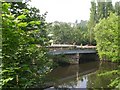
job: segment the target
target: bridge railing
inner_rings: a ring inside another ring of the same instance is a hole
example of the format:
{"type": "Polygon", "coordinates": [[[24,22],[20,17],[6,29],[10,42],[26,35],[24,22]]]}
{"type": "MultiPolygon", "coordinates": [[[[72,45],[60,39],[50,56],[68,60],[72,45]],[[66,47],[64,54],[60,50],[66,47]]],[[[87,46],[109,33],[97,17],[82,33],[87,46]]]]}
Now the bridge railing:
{"type": "Polygon", "coordinates": [[[47,46],[47,49],[48,47],[50,51],[64,50],[68,50],[77,49],[96,49],[96,46],[87,46],[89,45],[84,46],[80,45],[81,46],[77,45],[73,45],[59,44],[54,44],[50,46],[47,46]]]}
{"type": "Polygon", "coordinates": [[[64,45],[55,44],[54,45],[48,46],[46,47],[49,48],[50,51],[55,50],[55,51],[60,50],[69,50],[77,48],[76,47],[76,45],[66,45],[62,44],[64,45]]]}
{"type": "MultiPolygon", "coordinates": [[[[67,50],[71,50],[75,49],[73,50],[80,49],[89,49],[87,50],[92,49],[96,49],[96,46],[90,46],[86,45],[84,46],[80,45],[76,45],[62,44],[52,44],[54,45],[47,46],[45,47],[49,49],[49,51],[54,51],[67,50]]],[[[40,45],[36,45],[39,47],[40,47],[40,45]]]]}

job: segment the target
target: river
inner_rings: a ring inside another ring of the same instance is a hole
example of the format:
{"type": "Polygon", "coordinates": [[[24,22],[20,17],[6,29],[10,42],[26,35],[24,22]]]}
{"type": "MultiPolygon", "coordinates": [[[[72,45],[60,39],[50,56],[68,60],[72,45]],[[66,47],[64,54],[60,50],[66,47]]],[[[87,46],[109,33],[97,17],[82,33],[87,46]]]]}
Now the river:
{"type": "Polygon", "coordinates": [[[92,61],[87,63],[82,63],[78,65],[73,65],[63,66],[65,67],[61,66],[60,66],[56,68],[50,73],[48,75],[49,81],[46,83],[51,87],[45,89],[48,90],[53,88],[57,88],[55,89],[60,88],[109,88],[107,87],[110,83],[110,80],[116,77],[114,74],[114,76],[110,75],[112,76],[98,76],[99,73],[104,73],[102,72],[110,71],[114,69],[118,69],[117,68],[118,65],[116,63],[104,62],[96,61],[92,61]]]}

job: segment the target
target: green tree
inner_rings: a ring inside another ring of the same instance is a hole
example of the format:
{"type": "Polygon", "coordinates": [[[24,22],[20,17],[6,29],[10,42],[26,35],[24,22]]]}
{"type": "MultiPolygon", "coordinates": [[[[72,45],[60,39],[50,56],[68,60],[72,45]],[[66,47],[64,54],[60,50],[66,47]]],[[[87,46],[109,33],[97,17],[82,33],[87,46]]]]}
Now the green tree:
{"type": "Polygon", "coordinates": [[[74,43],[75,41],[77,45],[79,45],[83,44],[84,45],[89,44],[89,39],[88,28],[87,27],[88,21],[85,21],[81,20],[81,22],[76,24],[74,28],[73,26],[74,31],[73,35],[74,35],[73,38],[76,37],[78,38],[74,39],[74,43]],[[76,34],[75,36],[74,34],[75,32],[76,34]]]}
{"type": "Polygon", "coordinates": [[[50,29],[50,26],[48,32],[52,34],[53,34],[52,40],[53,38],[54,43],[58,43],[57,44],[59,43],[64,44],[65,43],[69,43],[70,42],[71,34],[72,30],[71,25],[63,22],[57,22],[57,21],[53,23],[50,29]],[[70,33],[70,31],[71,31],[71,32],[70,33]]]}
{"type": "MultiPolygon", "coordinates": [[[[120,53],[119,55],[120,50],[119,35],[120,37],[118,26],[119,28],[119,16],[118,16],[115,14],[111,13],[109,17],[107,19],[103,19],[96,25],[94,31],[95,29],[95,37],[97,44],[97,48],[99,56],[101,60],[108,60],[113,62],[117,62],[120,63],[120,53]]],[[[113,70],[99,75],[104,77],[114,75],[114,74],[118,76],[117,78],[111,80],[111,84],[109,84],[109,87],[116,88],[120,89],[120,80],[119,76],[120,74],[120,70],[118,67],[118,70],[113,70]]]]}
{"type": "MultiPolygon", "coordinates": [[[[109,0],[105,2],[106,1],[102,2],[98,2],[100,1],[98,0],[97,5],[98,3],[97,10],[97,19],[98,21],[94,28],[95,40],[96,40],[98,53],[101,60],[108,60],[113,62],[117,62],[119,63],[120,61],[119,56],[120,58],[119,51],[120,53],[120,49],[119,36],[120,36],[118,28],[119,28],[119,6],[118,2],[116,2],[115,7],[116,8],[113,8],[112,1],[109,1],[109,0]],[[110,13],[112,12],[116,12],[116,14],[110,13]]],[[[119,85],[120,81],[120,78],[118,77],[116,78],[111,80],[111,85],[110,83],[109,87],[116,88],[120,88],[119,86],[120,84],[119,85]]],[[[105,74],[101,74],[99,75],[105,77],[107,76],[111,76],[115,74],[118,76],[120,75],[120,73],[119,69],[117,70],[110,71],[108,72],[103,73],[105,74]]]]}
{"type": "MultiPolygon", "coordinates": [[[[35,30],[27,31],[27,26],[31,25],[31,28],[38,25],[45,27],[44,26],[39,19],[36,20],[26,21],[27,17],[26,17],[29,13],[29,9],[27,9],[25,10],[24,8],[20,9],[22,13],[18,14],[19,15],[14,14],[9,11],[11,6],[11,4],[7,3],[2,3],[2,32],[3,36],[2,40],[3,44],[2,53],[3,58],[2,63],[2,73],[1,71],[2,77],[2,87],[5,88],[22,88],[37,87],[37,85],[40,85],[42,87],[44,80],[43,80],[46,73],[50,70],[50,66],[51,64],[48,60],[46,50],[44,47],[44,42],[40,42],[38,43],[42,46],[41,47],[37,47],[36,43],[34,44],[38,38],[35,37],[37,36],[36,34],[40,32],[42,28],[38,28],[35,30]]],[[[44,39],[45,37],[40,36],[39,38],[44,39]]],[[[33,16],[32,18],[34,18],[33,16]]],[[[43,29],[45,29],[44,27],[43,29]]]]}
{"type": "Polygon", "coordinates": [[[106,18],[106,11],[105,0],[102,0],[102,2],[98,0],[97,3],[98,4],[97,9],[97,14],[98,20],[105,18],[106,18]]]}
{"type": "Polygon", "coordinates": [[[114,9],[112,4],[112,0],[101,0],[103,1],[97,0],[97,5],[98,3],[97,8],[97,14],[98,22],[100,19],[107,18],[110,14],[110,12],[114,12],[114,9]]]}
{"type": "Polygon", "coordinates": [[[93,30],[97,23],[99,23],[100,20],[104,18],[107,18],[110,14],[110,12],[114,12],[114,7],[113,9],[112,1],[108,0],[104,1],[106,0],[99,1],[101,0],[97,0],[97,3],[94,1],[91,2],[91,5],[90,12],[91,10],[90,17],[88,24],[88,30],[90,41],[89,39],[90,44],[94,44],[95,46],[96,43],[94,37],[95,37],[94,32],[94,30],[93,30]]]}
{"type": "Polygon", "coordinates": [[[40,12],[40,10],[34,7],[30,7],[29,4],[20,2],[11,2],[13,3],[9,3],[11,4],[11,8],[10,9],[11,13],[15,15],[15,17],[17,17],[22,14],[25,13],[25,17],[27,17],[21,21],[24,21],[22,22],[31,23],[29,24],[25,27],[21,27],[23,31],[24,30],[26,32],[31,32],[31,37],[32,35],[35,39],[36,37],[36,41],[32,42],[29,43],[34,43],[38,44],[42,45],[40,44],[44,45],[42,44],[47,44],[48,40],[47,39],[46,29],[47,23],[45,21],[46,16],[47,12],[41,15],[39,14],[40,12]],[[37,32],[35,33],[34,30],[38,30],[39,28],[39,32],[37,32]],[[33,31],[34,33],[32,33],[33,31]]]}
{"type": "Polygon", "coordinates": [[[120,15],[120,2],[116,2],[115,5],[115,12],[118,14],[116,15],[120,15]]]}
{"type": "Polygon", "coordinates": [[[97,13],[96,9],[97,11],[96,3],[95,2],[91,2],[91,6],[90,11],[91,11],[90,15],[90,19],[88,23],[88,28],[89,38],[90,38],[89,42],[90,46],[92,43],[93,45],[95,41],[94,38],[94,31],[93,30],[97,22],[97,13]]]}
{"type": "Polygon", "coordinates": [[[107,60],[111,60],[116,62],[120,62],[118,55],[118,51],[119,47],[118,44],[119,46],[118,37],[118,16],[114,15],[116,14],[111,14],[110,17],[109,17],[106,19],[101,20],[100,23],[97,24],[95,28],[95,38],[97,43],[97,47],[98,53],[100,57],[100,59],[106,58],[107,60]]]}
{"type": "Polygon", "coordinates": [[[114,12],[114,9],[112,4],[112,0],[106,0],[106,13],[105,17],[107,18],[110,14],[110,12],[114,12]]]}
{"type": "Polygon", "coordinates": [[[89,39],[88,34],[87,25],[87,21],[82,21],[79,23],[71,23],[59,22],[55,22],[50,25],[49,26],[48,33],[53,35],[51,39],[55,42],[53,43],[60,44],[58,43],[63,44],[78,44],[76,45],[85,44],[83,45],[88,44],[88,37],[89,39]]]}

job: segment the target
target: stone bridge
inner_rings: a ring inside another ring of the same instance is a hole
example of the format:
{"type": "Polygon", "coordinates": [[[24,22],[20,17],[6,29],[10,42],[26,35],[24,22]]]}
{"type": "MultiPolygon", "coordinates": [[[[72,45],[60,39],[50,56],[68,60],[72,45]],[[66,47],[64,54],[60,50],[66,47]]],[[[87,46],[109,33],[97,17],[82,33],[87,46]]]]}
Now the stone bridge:
{"type": "MultiPolygon", "coordinates": [[[[67,50],[53,51],[49,51],[49,54],[56,56],[60,55],[64,55],[65,58],[69,59],[69,63],[72,64],[78,64],[82,62],[93,61],[91,60],[96,60],[96,55],[97,51],[94,49],[79,49],[75,50],[67,50]]],[[[62,56],[61,59],[62,61],[62,56]]]]}
{"type": "Polygon", "coordinates": [[[84,46],[72,45],[67,45],[63,44],[65,45],[55,44],[54,45],[48,46],[47,47],[49,51],[48,54],[56,56],[61,55],[63,55],[69,59],[69,63],[72,64],[78,64],[85,61],[95,60],[96,59],[96,55],[97,51],[96,50],[96,46],[86,46],[88,45],[84,46]],[[85,59],[86,58],[88,59],[85,59]]]}

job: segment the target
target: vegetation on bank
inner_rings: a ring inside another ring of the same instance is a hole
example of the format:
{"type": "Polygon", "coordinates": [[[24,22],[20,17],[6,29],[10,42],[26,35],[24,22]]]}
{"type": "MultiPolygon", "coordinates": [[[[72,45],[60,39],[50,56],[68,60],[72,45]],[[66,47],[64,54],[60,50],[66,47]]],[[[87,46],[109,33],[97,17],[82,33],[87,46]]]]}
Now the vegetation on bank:
{"type": "Polygon", "coordinates": [[[113,62],[120,62],[119,58],[120,59],[118,56],[119,56],[119,40],[118,33],[119,35],[118,30],[119,30],[118,27],[119,24],[118,23],[119,18],[118,17],[116,14],[112,14],[111,12],[111,14],[107,19],[103,19],[96,25],[94,30],[95,34],[95,38],[97,43],[97,48],[100,59],[103,60],[103,59],[110,60],[113,62]]]}
{"type": "MultiPolygon", "coordinates": [[[[42,85],[44,84],[45,76],[50,71],[53,66],[52,65],[52,61],[48,58],[45,47],[48,43],[49,39],[53,40],[53,43],[70,44],[80,44],[78,45],[84,44],[82,45],[90,44],[94,45],[97,44],[97,48],[100,59],[103,60],[103,59],[113,61],[111,62],[116,62],[120,63],[120,32],[119,27],[120,19],[119,21],[120,9],[120,2],[116,2],[115,6],[112,5],[112,2],[101,2],[94,3],[96,2],[91,2],[91,9],[90,19],[88,22],[84,21],[82,21],[79,23],[77,22],[73,24],[60,22],[55,22],[51,24],[49,24],[45,21],[46,13],[42,15],[39,14],[39,10],[34,7],[30,7],[27,3],[18,2],[20,3],[4,3],[6,2],[2,3],[2,72],[0,73],[2,76],[1,83],[2,88],[21,88],[38,87],[43,87],[42,85]],[[48,35],[52,34],[52,36],[50,37],[46,36],[48,35]],[[39,43],[40,47],[35,46],[39,43]],[[112,12],[111,14],[109,13],[112,12]]],[[[119,88],[120,84],[120,79],[119,77],[111,81],[110,87],[119,88]]],[[[106,75],[115,74],[120,75],[120,69],[108,72],[100,75],[106,75]]]]}
{"type": "MultiPolygon", "coordinates": [[[[95,38],[96,40],[98,53],[101,60],[109,61],[114,62],[120,63],[120,59],[119,50],[120,52],[119,45],[119,36],[118,38],[119,34],[118,30],[119,25],[118,23],[119,19],[117,15],[112,13],[111,14],[107,19],[103,19],[96,25],[94,31],[95,29],[95,38]]],[[[110,83],[109,87],[120,88],[120,79],[119,77],[115,78],[117,79],[111,80],[111,85],[110,83]]],[[[120,70],[118,67],[118,70],[115,70],[107,72],[103,74],[100,74],[100,76],[108,76],[112,74],[112,75],[116,74],[116,75],[120,76],[120,70]]]]}
{"type": "Polygon", "coordinates": [[[45,47],[47,45],[48,39],[46,33],[46,28],[45,16],[43,15],[39,15],[39,10],[35,8],[29,7],[28,7],[27,3],[18,2],[20,3],[15,2],[17,3],[2,3],[2,58],[3,56],[2,63],[2,72],[0,73],[2,76],[1,82],[2,89],[9,88],[21,88],[38,87],[36,86],[42,87],[45,78],[43,77],[50,71],[51,67],[51,63],[47,57],[47,55],[45,47]],[[36,44],[42,45],[40,46],[42,47],[37,47],[36,44]]]}
{"type": "MultiPolygon", "coordinates": [[[[120,61],[120,44],[119,40],[120,42],[119,36],[120,38],[120,29],[119,31],[120,24],[119,26],[120,20],[119,21],[120,15],[119,17],[120,13],[118,10],[120,10],[120,2],[116,2],[114,7],[112,4],[112,2],[97,2],[97,6],[95,2],[90,3],[92,4],[91,13],[92,11],[91,16],[91,18],[94,17],[92,20],[95,24],[93,28],[94,36],[96,41],[98,53],[101,60],[109,61],[118,63],[119,65],[120,61]],[[98,9],[95,9],[96,8],[98,9]]],[[[117,70],[115,70],[111,71],[100,74],[100,76],[110,76],[116,74],[117,78],[111,80],[111,82],[108,86],[108,87],[113,88],[119,88],[120,90],[120,80],[119,75],[120,77],[120,71],[119,66],[117,70]]]]}

